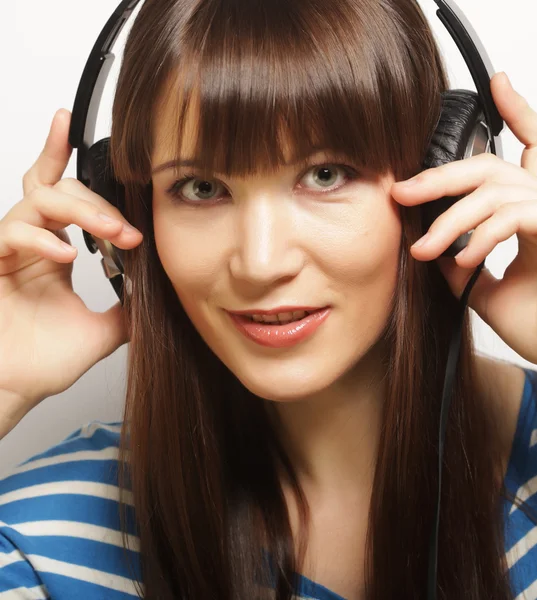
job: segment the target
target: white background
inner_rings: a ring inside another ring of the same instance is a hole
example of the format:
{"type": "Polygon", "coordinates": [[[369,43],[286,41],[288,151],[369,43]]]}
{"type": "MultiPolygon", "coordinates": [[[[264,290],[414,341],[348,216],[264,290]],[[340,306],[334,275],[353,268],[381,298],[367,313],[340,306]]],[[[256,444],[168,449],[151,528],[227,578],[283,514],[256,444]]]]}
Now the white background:
{"type": "MultiPolygon", "coordinates": [[[[0,44],[1,70],[0,101],[0,129],[2,136],[0,147],[0,219],[22,196],[22,177],[38,156],[47,137],[53,115],[61,106],[71,111],[80,76],[90,51],[101,29],[120,0],[94,0],[90,3],[70,0],[18,0],[14,2],[3,2],[0,11],[0,44]]],[[[81,425],[91,420],[115,421],[121,419],[125,387],[126,345],[110,357],[96,365],[65,393],[47,399],[31,412],[0,444],[0,476],[4,475],[11,466],[57,443],[81,425]]],[[[487,50],[496,71],[506,71],[517,90],[537,109],[537,79],[535,65],[535,23],[537,19],[537,5],[534,0],[458,0],[459,5],[474,26],[487,50]]],[[[73,273],[74,288],[92,310],[104,311],[116,302],[115,292],[103,276],[97,255],[91,255],[85,246],[80,228],[71,225],[68,230],[72,242],[79,250],[73,273]]],[[[451,87],[476,90],[464,63],[453,42],[434,14],[436,6],[432,0],[419,0],[430,18],[448,65],[451,87]]],[[[478,349],[483,353],[504,358],[523,366],[530,365],[511,350],[474,314],[474,328],[478,349]]],[[[109,78],[99,116],[97,137],[109,136],[112,98],[125,36],[132,22],[132,18],[125,27],[115,47],[117,59],[109,78]]],[[[518,251],[515,236],[495,249],[487,260],[487,267],[499,278],[518,251]]],[[[519,165],[522,146],[508,129],[503,133],[505,160],[519,165]]],[[[65,177],[75,177],[76,150],[65,173],[65,177]]]]}

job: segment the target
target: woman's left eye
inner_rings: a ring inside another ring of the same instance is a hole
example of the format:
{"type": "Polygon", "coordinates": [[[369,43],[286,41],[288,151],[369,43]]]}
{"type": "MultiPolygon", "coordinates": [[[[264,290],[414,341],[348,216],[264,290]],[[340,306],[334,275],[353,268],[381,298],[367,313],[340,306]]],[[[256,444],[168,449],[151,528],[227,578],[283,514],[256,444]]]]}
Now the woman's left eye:
{"type": "MultiPolygon", "coordinates": [[[[182,179],[175,181],[166,193],[172,197],[175,202],[193,205],[209,205],[218,203],[222,197],[228,193],[226,187],[218,181],[207,179],[201,179],[194,174],[187,174],[182,179]]],[[[359,174],[356,170],[346,165],[336,164],[319,164],[309,168],[307,172],[301,177],[300,182],[310,189],[315,189],[321,193],[326,193],[336,191],[348,182],[358,178],[359,174]]]]}
{"type": "Polygon", "coordinates": [[[312,166],[301,180],[309,185],[311,184],[318,189],[324,190],[324,192],[337,190],[345,183],[358,177],[358,173],[353,169],[345,165],[333,164],[324,164],[312,166]]]}

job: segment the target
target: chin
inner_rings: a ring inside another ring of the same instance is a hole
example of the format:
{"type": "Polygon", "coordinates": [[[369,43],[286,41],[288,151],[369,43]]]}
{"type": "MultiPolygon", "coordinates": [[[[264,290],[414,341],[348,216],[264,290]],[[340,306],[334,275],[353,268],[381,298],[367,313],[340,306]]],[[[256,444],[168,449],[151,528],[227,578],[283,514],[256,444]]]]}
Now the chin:
{"type": "Polygon", "coordinates": [[[352,370],[357,361],[355,356],[346,361],[340,356],[331,356],[332,360],[323,355],[318,363],[310,360],[292,364],[292,359],[284,359],[280,361],[276,361],[272,368],[257,368],[254,364],[249,372],[244,367],[244,362],[240,368],[237,364],[227,364],[228,367],[244,386],[253,394],[265,400],[275,402],[299,402],[315,396],[324,392],[352,370]]]}
{"type": "Polygon", "coordinates": [[[264,400],[277,403],[290,403],[303,401],[315,394],[321,392],[324,388],[312,385],[296,385],[294,389],[286,388],[283,394],[281,388],[277,389],[273,386],[260,386],[256,387],[252,386],[247,386],[243,381],[243,385],[253,394],[264,400]]]}

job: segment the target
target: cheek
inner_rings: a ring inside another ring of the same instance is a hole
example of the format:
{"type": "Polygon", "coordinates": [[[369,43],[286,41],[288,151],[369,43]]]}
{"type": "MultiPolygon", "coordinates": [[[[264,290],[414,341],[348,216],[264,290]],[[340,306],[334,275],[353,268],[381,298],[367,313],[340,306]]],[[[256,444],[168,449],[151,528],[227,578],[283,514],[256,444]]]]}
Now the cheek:
{"type": "Polygon", "coordinates": [[[356,286],[366,293],[368,289],[373,290],[383,286],[393,287],[399,264],[399,256],[402,231],[402,225],[397,204],[389,198],[379,196],[366,203],[357,206],[355,211],[345,213],[345,219],[339,219],[335,227],[319,231],[316,237],[318,245],[318,258],[324,265],[324,269],[334,281],[338,281],[351,287],[356,286]]]}
{"type": "Polygon", "coordinates": [[[369,222],[373,224],[368,230],[364,241],[368,247],[364,251],[366,261],[365,264],[372,270],[379,269],[377,275],[384,272],[389,280],[393,275],[394,271],[396,272],[399,266],[399,261],[400,247],[402,235],[402,226],[398,206],[390,199],[383,199],[379,204],[379,209],[369,222]]]}
{"type": "Polygon", "coordinates": [[[188,234],[179,241],[178,228],[167,225],[158,233],[155,228],[155,236],[157,251],[164,269],[184,310],[203,337],[209,315],[203,313],[205,305],[204,299],[209,298],[214,285],[215,278],[218,271],[214,266],[208,253],[207,244],[201,244],[195,239],[189,239],[188,234]]]}
{"type": "Polygon", "coordinates": [[[218,257],[214,250],[215,246],[214,236],[204,230],[201,234],[197,227],[181,226],[174,222],[173,216],[164,214],[154,214],[154,228],[157,253],[165,271],[178,294],[189,296],[204,296],[219,272],[218,257]],[[206,243],[209,238],[212,243],[206,243]]]}

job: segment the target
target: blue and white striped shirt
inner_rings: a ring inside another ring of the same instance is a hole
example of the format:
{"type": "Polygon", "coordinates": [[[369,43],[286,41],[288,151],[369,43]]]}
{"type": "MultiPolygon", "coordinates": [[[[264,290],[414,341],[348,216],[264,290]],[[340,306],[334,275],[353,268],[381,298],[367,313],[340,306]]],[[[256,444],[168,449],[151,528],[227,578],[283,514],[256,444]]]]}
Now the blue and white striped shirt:
{"type": "MultiPolygon", "coordinates": [[[[117,479],[118,467],[118,451],[121,423],[105,423],[94,421],[82,427],[59,444],[21,464],[0,482],[0,600],[37,599],[72,600],[79,597],[88,600],[132,600],[137,597],[134,581],[124,556],[120,528],[117,479]]],[[[505,481],[507,488],[518,495],[537,513],[537,372],[525,368],[526,379],[514,442],[505,481]]],[[[537,526],[519,509],[504,500],[504,516],[506,524],[506,552],[515,600],[537,600],[537,526]]],[[[344,600],[341,596],[301,575],[295,599],[344,600]]],[[[138,560],[139,541],[135,534],[133,498],[127,493],[124,498],[128,504],[127,520],[131,563],[135,566],[135,577],[140,578],[138,560]]]]}

